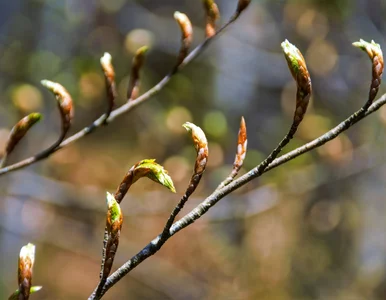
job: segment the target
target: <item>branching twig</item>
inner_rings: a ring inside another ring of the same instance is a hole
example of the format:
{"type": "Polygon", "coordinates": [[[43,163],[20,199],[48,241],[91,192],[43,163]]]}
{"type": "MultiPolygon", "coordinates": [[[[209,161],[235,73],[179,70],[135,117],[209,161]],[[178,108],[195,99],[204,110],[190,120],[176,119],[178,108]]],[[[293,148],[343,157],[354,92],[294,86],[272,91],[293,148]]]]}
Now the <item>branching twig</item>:
{"type": "MultiPolygon", "coordinates": [[[[280,142],[261,163],[239,178],[234,180],[242,164],[246,149],[246,139],[245,124],[242,120],[238,145],[239,146],[234,167],[230,176],[223,181],[216,190],[195,208],[175,223],[175,220],[187,201],[198,185],[205,169],[208,157],[208,150],[206,138],[201,129],[190,123],[186,123],[185,127],[191,130],[197,152],[197,156],[194,173],[185,194],[173,210],[162,232],[139,252],[109,276],[119,242],[120,231],[122,224],[122,216],[119,205],[132,184],[141,177],[147,177],[165,186],[174,191],[173,183],[162,166],[155,164],[154,160],[143,160],[131,168],[119,186],[115,195],[109,195],[109,207],[103,244],[101,271],[99,284],[92,294],[88,299],[100,299],[113,286],[121,279],[142,262],[159,251],[168,239],[200,218],[212,207],[227,195],[268,171],[332,140],[340,134],[379,108],[386,103],[386,94],[373,103],[381,82],[384,64],[382,52],[378,44],[361,41],[353,44],[366,51],[372,61],[372,78],[368,100],[360,109],[334,128],[312,141],[284,155],[277,157],[282,150],[292,139],[305,114],[312,93],[311,80],[303,56],[297,48],[286,40],[281,44],[291,72],[297,84],[296,105],[293,121],[288,132],[280,142]]],[[[213,1],[204,1],[207,15],[206,40],[189,54],[193,34],[191,22],[186,15],[178,12],[173,14],[182,31],[181,45],[177,61],[169,73],[157,84],[142,95],[138,97],[139,81],[139,70],[143,63],[143,57],[137,56],[134,61],[128,92],[128,102],[113,111],[116,96],[115,75],[111,62],[111,55],[105,54],[101,61],[106,81],[107,93],[109,103],[107,111],[89,126],[70,137],[64,140],[69,129],[73,117],[72,102],[70,95],[60,84],[44,80],[42,84],[52,91],[57,98],[62,120],[62,131],[58,140],[49,148],[33,156],[12,165],[2,168],[0,162],[0,175],[25,167],[45,158],[62,148],[82,138],[101,126],[110,123],[116,118],[130,111],[162,90],[172,77],[200,54],[218,34],[238,18],[240,14],[249,4],[251,0],[239,0],[236,12],[224,26],[216,32],[216,21],[219,15],[217,7],[213,1]]],[[[28,299],[31,286],[30,277],[26,285],[20,285],[21,279],[19,270],[19,289],[24,298],[28,299]]],[[[143,55],[143,50],[139,54],[143,55]]]]}
{"type": "Polygon", "coordinates": [[[208,159],[208,144],[207,139],[204,133],[201,128],[191,123],[188,122],[183,125],[186,129],[192,133],[192,137],[196,148],[197,154],[194,171],[184,195],[182,197],[179,202],[174,208],[167,221],[163,231],[160,239],[157,245],[160,248],[167,239],[169,235],[169,231],[175,219],[186,203],[191,195],[193,194],[199,184],[206,167],[208,159]]]}
{"type": "Polygon", "coordinates": [[[119,117],[125,114],[152,97],[162,90],[176,73],[180,71],[202,53],[218,35],[237,19],[239,15],[239,13],[232,16],[229,21],[218,30],[215,35],[205,40],[188,54],[184,60],[180,63],[178,67],[174,68],[159,82],[145,93],[138,97],[135,101],[131,101],[112,111],[109,117],[106,120],[106,114],[104,114],[96,120],[89,126],[84,128],[70,137],[64,140],[57,146],[49,151],[45,151],[39,154],[35,155],[11,165],[0,169],[0,176],[5,174],[25,167],[33,164],[48,157],[57,151],[78,140],[84,137],[92,132],[105,123],[110,123],[119,117]]]}
{"type": "MultiPolygon", "coordinates": [[[[165,169],[160,165],[156,163],[154,159],[145,159],[132,166],[124,177],[122,181],[118,187],[114,195],[110,197],[110,195],[108,192],[107,195],[108,203],[114,203],[116,200],[118,207],[130,188],[135,182],[141,178],[146,177],[164,186],[170,190],[170,191],[175,192],[174,184],[172,180],[165,169]],[[111,201],[111,198],[114,198],[114,201],[111,201]]],[[[101,279],[98,290],[96,294],[98,295],[101,290],[108,275],[112,266],[112,261],[110,261],[109,265],[107,270],[105,264],[107,259],[109,239],[109,227],[106,223],[103,242],[102,257],[101,269],[100,274],[100,279],[101,279]]],[[[119,239],[119,235],[116,242],[118,245],[119,239]]]]}
{"type": "Polygon", "coordinates": [[[95,295],[99,295],[104,285],[105,281],[110,273],[112,267],[119,243],[120,234],[122,226],[123,220],[123,215],[119,204],[113,195],[107,192],[107,201],[108,209],[106,221],[106,225],[104,241],[102,264],[101,272],[100,277],[100,281],[95,295]]]}
{"type": "MultiPolygon", "coordinates": [[[[227,195],[254,179],[262,175],[262,174],[283,164],[332,140],[340,134],[367,116],[373,113],[386,103],[386,94],[384,94],[366,110],[362,108],[353,114],[334,128],[312,141],[274,160],[262,171],[261,164],[228,185],[214,192],[209,196],[200,204],[185,216],[171,226],[168,239],[203,216],[210,208],[227,195]]],[[[144,260],[153,255],[161,248],[157,247],[161,234],[140,251],[124,264],[120,268],[107,278],[106,282],[102,290],[101,297],[115,284],[144,260]]],[[[95,297],[95,290],[89,299],[101,299],[95,297]]]]}

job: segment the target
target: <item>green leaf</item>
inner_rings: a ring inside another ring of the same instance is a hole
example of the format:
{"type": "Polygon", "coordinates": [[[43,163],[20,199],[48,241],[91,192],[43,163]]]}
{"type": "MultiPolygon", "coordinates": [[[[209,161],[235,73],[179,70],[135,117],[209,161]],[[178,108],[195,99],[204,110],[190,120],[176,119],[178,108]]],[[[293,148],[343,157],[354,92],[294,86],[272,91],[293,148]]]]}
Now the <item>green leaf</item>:
{"type": "Polygon", "coordinates": [[[106,199],[107,204],[109,213],[110,220],[109,221],[110,224],[114,223],[120,220],[121,218],[121,213],[122,215],[121,209],[119,204],[116,200],[113,194],[107,192],[106,199]]]}
{"type": "Polygon", "coordinates": [[[136,52],[135,57],[141,56],[147,53],[145,52],[148,52],[149,48],[148,46],[147,46],[143,46],[139,48],[136,52]]]}
{"type": "MultiPolygon", "coordinates": [[[[8,299],[9,300],[18,300],[18,297],[20,293],[21,292],[17,289],[8,299]]],[[[42,286],[34,286],[30,288],[30,292],[31,294],[37,292],[42,289],[42,286]]]]}
{"type": "Polygon", "coordinates": [[[362,39],[360,39],[360,41],[352,43],[354,44],[352,45],[364,51],[369,55],[370,59],[374,59],[372,58],[376,55],[382,55],[382,51],[380,45],[376,43],[372,40],[371,43],[368,42],[362,39]]]}
{"type": "Polygon", "coordinates": [[[164,186],[174,193],[176,192],[173,182],[171,178],[163,167],[155,162],[155,159],[146,159],[141,161],[136,165],[134,169],[134,173],[133,182],[137,181],[140,177],[147,177],[152,180],[164,186]]]}
{"type": "Polygon", "coordinates": [[[292,44],[286,39],[285,41],[281,43],[281,46],[283,50],[285,57],[287,61],[292,74],[295,76],[294,74],[298,74],[300,67],[300,62],[305,60],[304,59],[297,47],[292,44]]]}
{"type": "Polygon", "coordinates": [[[58,83],[47,80],[43,80],[42,79],[41,84],[54,94],[58,102],[58,106],[61,114],[62,120],[62,126],[64,131],[67,132],[69,128],[74,115],[73,102],[71,95],[68,92],[63,86],[58,83]]]}

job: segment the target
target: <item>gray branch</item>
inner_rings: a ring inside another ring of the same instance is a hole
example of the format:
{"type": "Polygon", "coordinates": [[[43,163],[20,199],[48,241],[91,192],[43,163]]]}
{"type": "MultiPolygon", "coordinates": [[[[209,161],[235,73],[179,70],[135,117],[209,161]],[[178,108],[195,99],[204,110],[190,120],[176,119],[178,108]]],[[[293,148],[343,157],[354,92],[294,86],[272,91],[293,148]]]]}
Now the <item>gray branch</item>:
{"type": "MultiPolygon", "coordinates": [[[[386,103],[386,94],[384,94],[367,109],[362,108],[354,113],[349,117],[331,130],[310,142],[272,161],[266,168],[260,167],[266,160],[239,178],[228,185],[214,192],[209,196],[200,204],[190,212],[174,224],[170,229],[169,235],[166,240],[167,240],[180,231],[193,223],[200,218],[212,207],[219,201],[227,195],[254,179],[260,176],[264,173],[277,167],[303,154],[321,146],[330,141],[363,119],[376,111],[386,103]]],[[[108,278],[102,290],[101,297],[113,286],[121,279],[137,266],[149,257],[158,252],[164,243],[159,243],[161,235],[161,233],[145,247],[124,264],[110,276],[108,278]]],[[[101,299],[95,297],[95,290],[88,300],[97,299],[101,299]]]]}
{"type": "Polygon", "coordinates": [[[50,147],[50,148],[35,155],[13,164],[3,168],[0,167],[0,176],[13,171],[26,167],[46,158],[66,146],[84,137],[103,125],[110,123],[119,117],[127,113],[139,105],[151,98],[162,90],[177,72],[181,71],[186,66],[199,56],[216,37],[232,23],[237,20],[238,15],[233,15],[229,21],[218,30],[214,36],[206,39],[194,49],[190,53],[182,62],[178,67],[173,67],[172,71],[167,74],[164,78],[153,87],[133,101],[128,102],[120,107],[112,111],[110,115],[103,114],[89,126],[84,128],[78,132],[63,141],[61,139],[58,146],[56,142],[54,148],[50,147]]]}

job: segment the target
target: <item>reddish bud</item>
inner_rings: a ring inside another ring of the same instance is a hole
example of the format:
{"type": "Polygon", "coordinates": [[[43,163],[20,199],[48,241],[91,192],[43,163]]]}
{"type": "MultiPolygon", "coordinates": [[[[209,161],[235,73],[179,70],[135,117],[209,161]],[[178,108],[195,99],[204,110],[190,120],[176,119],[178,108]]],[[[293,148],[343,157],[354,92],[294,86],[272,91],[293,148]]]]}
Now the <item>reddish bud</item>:
{"type": "Polygon", "coordinates": [[[192,123],[188,122],[182,125],[185,129],[192,133],[192,137],[197,154],[194,173],[196,175],[202,175],[202,174],[205,170],[208,158],[208,143],[205,134],[201,128],[192,123]]]}
{"type": "Polygon", "coordinates": [[[311,95],[312,91],[311,79],[307,68],[305,60],[301,52],[292,44],[286,39],[281,45],[289,68],[292,75],[297,84],[296,105],[293,124],[295,128],[300,124],[306,112],[311,95]]]}
{"type": "Polygon", "coordinates": [[[375,98],[378,92],[381,82],[384,68],[384,64],[383,55],[380,45],[372,41],[369,43],[361,39],[361,40],[352,44],[361,49],[367,53],[372,62],[372,79],[369,93],[369,97],[366,105],[367,107],[371,105],[375,98]]]}
{"type": "Polygon", "coordinates": [[[209,38],[215,35],[216,33],[216,22],[220,17],[220,13],[217,4],[212,0],[203,0],[203,3],[206,15],[206,28],[205,26],[206,37],[209,38]]]}

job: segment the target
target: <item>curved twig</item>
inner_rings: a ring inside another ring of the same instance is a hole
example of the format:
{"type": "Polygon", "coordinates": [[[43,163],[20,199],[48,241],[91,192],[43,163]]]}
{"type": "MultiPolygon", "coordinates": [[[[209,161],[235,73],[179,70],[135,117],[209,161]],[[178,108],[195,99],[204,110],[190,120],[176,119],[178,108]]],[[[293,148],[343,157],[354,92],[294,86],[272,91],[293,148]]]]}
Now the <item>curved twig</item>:
{"type": "Polygon", "coordinates": [[[243,164],[246,155],[247,149],[247,134],[245,120],[243,116],[241,119],[239,132],[238,134],[238,138],[237,149],[233,166],[231,173],[222,181],[216,189],[217,190],[221,189],[222,188],[227,185],[234,180],[234,179],[238,174],[243,164]]]}
{"type": "MultiPolygon", "coordinates": [[[[365,111],[363,107],[354,113],[334,128],[310,142],[274,160],[262,171],[261,164],[251,170],[228,185],[214,192],[195,208],[178,221],[174,223],[170,229],[168,239],[203,216],[206,212],[225,196],[266,172],[279,166],[303,154],[323,145],[337,137],[340,134],[364,118],[373,113],[386,104],[386,93],[377,100],[365,111]]],[[[107,279],[100,296],[102,296],[121,279],[138,265],[149,257],[155,254],[163,246],[159,244],[160,234],[141,250],[111,275],[107,279]]],[[[95,290],[88,299],[101,299],[95,297],[95,290]]]]}
{"type": "Polygon", "coordinates": [[[33,164],[48,157],[57,151],[78,140],[89,134],[105,123],[110,123],[122,115],[124,115],[162,90],[175,74],[180,71],[201,54],[212,41],[231,24],[238,19],[239,14],[236,14],[231,17],[229,21],[218,30],[215,35],[206,39],[199,45],[191,51],[177,68],[173,68],[163,79],[145,93],[138,97],[135,101],[131,101],[112,111],[109,117],[106,120],[106,114],[104,114],[96,120],[89,126],[84,128],[78,132],[64,140],[57,146],[49,151],[43,151],[43,152],[30,157],[16,163],[0,169],[0,176],[5,174],[25,167],[33,164]]]}

